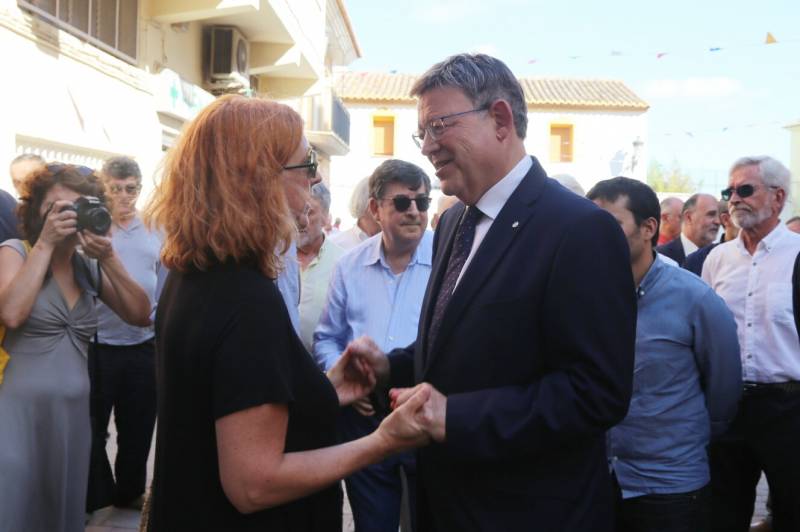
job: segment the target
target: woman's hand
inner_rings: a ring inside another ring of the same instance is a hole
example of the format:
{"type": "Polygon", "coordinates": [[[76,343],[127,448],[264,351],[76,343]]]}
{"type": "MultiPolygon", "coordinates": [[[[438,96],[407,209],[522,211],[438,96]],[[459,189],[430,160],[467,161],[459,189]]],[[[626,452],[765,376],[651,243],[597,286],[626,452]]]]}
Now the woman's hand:
{"type": "Polygon", "coordinates": [[[45,244],[54,247],[69,237],[77,232],[77,215],[75,211],[65,208],[72,206],[72,202],[65,200],[60,200],[53,203],[48,212],[46,212],[42,230],[39,236],[38,240],[45,244]]]}
{"type": "Polygon", "coordinates": [[[88,230],[78,233],[79,240],[85,254],[89,257],[102,261],[111,257],[114,252],[110,236],[105,236],[97,235],[88,230]]]}
{"type": "Polygon", "coordinates": [[[427,445],[431,442],[431,438],[425,428],[426,424],[423,416],[425,407],[431,396],[431,386],[420,387],[388,416],[381,423],[376,432],[385,441],[388,448],[393,452],[403,451],[427,445]]]}
{"type": "Polygon", "coordinates": [[[365,397],[374,389],[376,381],[375,373],[367,363],[354,355],[349,349],[345,349],[342,355],[334,366],[326,374],[336,390],[341,406],[349,405],[365,397]]]}

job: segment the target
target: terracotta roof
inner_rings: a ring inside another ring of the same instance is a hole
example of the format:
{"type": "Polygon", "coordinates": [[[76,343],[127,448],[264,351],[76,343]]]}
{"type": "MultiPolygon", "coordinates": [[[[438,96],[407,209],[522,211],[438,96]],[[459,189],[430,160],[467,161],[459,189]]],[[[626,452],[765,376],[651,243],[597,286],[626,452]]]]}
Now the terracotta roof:
{"type": "MultiPolygon", "coordinates": [[[[524,90],[526,101],[529,107],[549,108],[562,108],[632,110],[645,110],[650,107],[621,81],[615,80],[597,80],[538,78],[521,78],[520,82],[524,90]]],[[[415,103],[415,99],[408,95],[417,76],[408,74],[365,72],[345,72],[338,75],[335,82],[335,91],[340,98],[347,101],[415,103]]]]}

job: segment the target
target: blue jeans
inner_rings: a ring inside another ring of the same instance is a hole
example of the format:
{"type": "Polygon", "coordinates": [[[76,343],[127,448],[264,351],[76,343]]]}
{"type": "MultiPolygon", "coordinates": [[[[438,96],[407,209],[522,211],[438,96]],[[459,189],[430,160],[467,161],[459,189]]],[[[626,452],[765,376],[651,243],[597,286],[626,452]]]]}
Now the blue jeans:
{"type": "Polygon", "coordinates": [[[698,490],[689,492],[672,494],[655,494],[623,499],[618,489],[617,503],[617,532],[707,532],[709,528],[710,502],[710,488],[708,485],[698,490]]]}
{"type": "MultiPolygon", "coordinates": [[[[400,519],[402,491],[401,470],[405,473],[407,480],[411,522],[415,524],[416,462],[413,453],[408,452],[393,456],[384,461],[365,468],[353,474],[345,479],[348,497],[351,506],[356,532],[398,532],[400,519]]],[[[366,435],[374,431],[382,420],[379,416],[367,417],[359,415],[353,408],[348,407],[343,410],[339,420],[340,434],[342,441],[350,441],[366,435]]]]}

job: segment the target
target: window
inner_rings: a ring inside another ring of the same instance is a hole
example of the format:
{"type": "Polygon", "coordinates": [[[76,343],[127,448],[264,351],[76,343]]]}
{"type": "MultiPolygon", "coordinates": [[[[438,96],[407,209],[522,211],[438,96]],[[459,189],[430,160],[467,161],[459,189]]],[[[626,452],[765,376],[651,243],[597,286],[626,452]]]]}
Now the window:
{"type": "Polygon", "coordinates": [[[573,162],[573,125],[550,125],[550,162],[573,162]]]}
{"type": "Polygon", "coordinates": [[[138,0],[18,0],[19,6],[88,41],[106,51],[127,61],[135,63],[137,42],[138,0]]]}
{"type": "Polygon", "coordinates": [[[390,156],[394,155],[394,116],[373,116],[373,154],[380,156],[390,156]]]}

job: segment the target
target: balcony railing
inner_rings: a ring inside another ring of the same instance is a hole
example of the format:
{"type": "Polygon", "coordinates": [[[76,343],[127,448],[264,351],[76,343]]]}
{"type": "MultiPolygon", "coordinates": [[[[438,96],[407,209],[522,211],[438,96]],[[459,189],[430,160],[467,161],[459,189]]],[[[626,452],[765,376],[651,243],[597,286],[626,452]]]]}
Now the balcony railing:
{"type": "Polygon", "coordinates": [[[349,152],[350,124],[350,116],[342,101],[338,98],[332,89],[326,88],[317,94],[305,96],[300,99],[299,110],[304,119],[306,133],[310,141],[331,155],[343,155],[349,152]]]}

